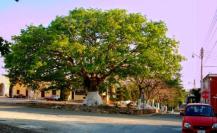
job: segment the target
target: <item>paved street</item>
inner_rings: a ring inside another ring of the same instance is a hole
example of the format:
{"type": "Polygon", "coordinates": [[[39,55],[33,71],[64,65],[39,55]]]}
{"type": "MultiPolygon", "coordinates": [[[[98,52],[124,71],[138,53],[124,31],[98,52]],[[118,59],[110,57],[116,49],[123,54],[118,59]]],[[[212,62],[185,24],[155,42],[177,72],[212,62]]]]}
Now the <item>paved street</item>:
{"type": "Polygon", "coordinates": [[[99,114],[82,112],[81,113],[63,110],[52,109],[48,109],[32,108],[20,106],[6,105],[0,105],[0,122],[15,126],[17,127],[29,129],[37,131],[41,133],[101,133],[141,133],[139,132],[156,133],[160,132],[163,133],[179,133],[181,130],[181,118],[176,115],[160,115],[148,116],[150,115],[142,116],[116,115],[99,114]]]}

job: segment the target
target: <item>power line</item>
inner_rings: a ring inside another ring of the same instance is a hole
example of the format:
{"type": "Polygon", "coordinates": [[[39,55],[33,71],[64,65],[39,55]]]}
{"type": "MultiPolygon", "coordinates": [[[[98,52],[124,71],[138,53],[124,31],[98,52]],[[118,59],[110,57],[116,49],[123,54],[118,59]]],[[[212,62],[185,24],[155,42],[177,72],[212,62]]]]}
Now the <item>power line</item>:
{"type": "Polygon", "coordinates": [[[211,55],[217,44],[217,41],[216,41],[213,46],[210,52],[205,59],[205,64],[207,61],[211,56],[211,55]]]}
{"type": "MultiPolygon", "coordinates": [[[[202,47],[206,45],[205,44],[210,44],[208,42],[211,40],[209,39],[213,32],[212,33],[213,29],[213,27],[214,29],[217,21],[217,8],[214,14],[214,16],[210,25],[207,33],[203,44],[202,47]]],[[[213,31],[216,32],[216,31],[217,30],[213,31]]],[[[206,46],[206,47],[207,47],[208,46],[206,46]]]]}
{"type": "MultiPolygon", "coordinates": [[[[208,40],[208,44],[211,44],[209,42],[211,42],[213,38],[214,37],[217,30],[217,26],[216,28],[214,27],[215,28],[213,34],[211,34],[211,36],[209,40],[208,40]]],[[[212,49],[211,48],[211,50],[212,50],[212,49]]]]}
{"type": "Polygon", "coordinates": [[[203,66],[206,67],[215,67],[216,69],[217,66],[203,66]]]}
{"type": "MultiPolygon", "coordinates": [[[[210,44],[215,36],[215,34],[217,31],[216,23],[217,21],[217,8],[216,10],[210,26],[208,30],[207,37],[206,35],[205,41],[203,45],[207,44],[206,47],[207,50],[209,45],[210,44]]],[[[206,57],[204,62],[206,63],[211,56],[213,51],[215,48],[217,44],[217,41],[216,41],[211,48],[210,52],[208,53],[206,57]]]]}

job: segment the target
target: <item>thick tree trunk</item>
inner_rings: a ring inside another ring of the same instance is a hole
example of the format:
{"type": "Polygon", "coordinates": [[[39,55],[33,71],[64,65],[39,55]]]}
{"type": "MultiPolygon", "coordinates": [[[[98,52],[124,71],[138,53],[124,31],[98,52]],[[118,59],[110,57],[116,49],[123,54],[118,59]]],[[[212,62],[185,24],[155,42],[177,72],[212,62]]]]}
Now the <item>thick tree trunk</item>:
{"type": "Polygon", "coordinates": [[[100,96],[98,91],[98,87],[103,80],[103,79],[95,77],[90,78],[88,77],[87,76],[84,80],[84,84],[88,92],[87,95],[86,99],[84,100],[84,104],[90,106],[94,106],[101,105],[103,104],[101,96],[100,96]]]}
{"type": "Polygon", "coordinates": [[[69,99],[70,94],[71,90],[67,88],[62,88],[60,92],[60,100],[64,101],[68,101],[69,99]]]}
{"type": "Polygon", "coordinates": [[[9,97],[12,98],[13,96],[12,91],[13,93],[13,85],[11,84],[9,88],[9,97]]]}
{"type": "Polygon", "coordinates": [[[102,105],[103,103],[102,99],[98,92],[99,91],[95,91],[93,92],[88,92],[87,95],[86,99],[84,100],[84,104],[88,106],[93,106],[102,105]]]}

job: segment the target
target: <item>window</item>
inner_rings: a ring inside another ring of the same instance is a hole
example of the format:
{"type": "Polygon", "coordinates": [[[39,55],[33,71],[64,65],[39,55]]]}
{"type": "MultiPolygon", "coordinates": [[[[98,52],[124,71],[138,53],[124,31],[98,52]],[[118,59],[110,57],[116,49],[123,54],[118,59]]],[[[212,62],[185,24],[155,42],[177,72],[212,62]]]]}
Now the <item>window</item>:
{"type": "Polygon", "coordinates": [[[56,90],[52,90],[52,95],[56,95],[56,90]]]}
{"type": "Polygon", "coordinates": [[[189,106],[187,107],[185,115],[188,116],[201,116],[210,117],[214,116],[214,113],[211,107],[206,105],[191,105],[193,106],[189,106]]]}
{"type": "Polygon", "coordinates": [[[45,91],[41,91],[41,97],[45,97],[45,91]]]}
{"type": "Polygon", "coordinates": [[[20,90],[17,90],[17,94],[19,95],[20,94],[20,90]]]}

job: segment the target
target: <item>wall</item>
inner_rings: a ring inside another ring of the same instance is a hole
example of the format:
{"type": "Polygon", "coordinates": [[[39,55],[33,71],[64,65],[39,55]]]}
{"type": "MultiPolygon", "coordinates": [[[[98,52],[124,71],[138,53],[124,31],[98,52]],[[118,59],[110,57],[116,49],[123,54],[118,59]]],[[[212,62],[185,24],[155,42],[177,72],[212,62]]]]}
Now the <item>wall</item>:
{"type": "Polygon", "coordinates": [[[14,87],[13,85],[12,93],[12,97],[16,96],[17,94],[18,96],[17,92],[18,90],[20,95],[21,94],[25,96],[26,96],[26,93],[27,87],[26,87],[23,85],[21,85],[17,83],[14,87]]]}
{"type": "Polygon", "coordinates": [[[6,96],[9,96],[9,89],[10,83],[8,78],[4,76],[1,76],[0,74],[0,83],[3,83],[4,85],[4,94],[2,95],[6,96]]]}
{"type": "Polygon", "coordinates": [[[74,98],[75,102],[77,100],[84,100],[85,99],[85,95],[75,95],[74,98]]]}
{"type": "Polygon", "coordinates": [[[210,98],[211,102],[210,103],[213,107],[216,113],[217,111],[217,77],[212,77],[210,81],[211,82],[210,87],[210,98]]]}
{"type": "MultiPolygon", "coordinates": [[[[47,97],[51,97],[53,94],[52,95],[52,90],[50,90],[44,91],[44,97],[41,97],[42,89],[39,88],[38,90],[34,90],[34,91],[30,89],[29,90],[25,85],[21,85],[17,83],[13,88],[12,91],[12,97],[16,96],[17,94],[17,90],[21,91],[20,92],[19,94],[21,94],[25,96],[26,96],[26,90],[28,89],[28,97],[34,99],[43,99],[47,97]]],[[[85,99],[85,95],[80,93],[75,93],[71,92],[69,96],[68,100],[83,100],[85,99]],[[76,94],[74,96],[74,99],[72,99],[72,94],[76,94]]],[[[56,95],[59,96],[60,96],[60,90],[56,90],[56,95]]]]}

